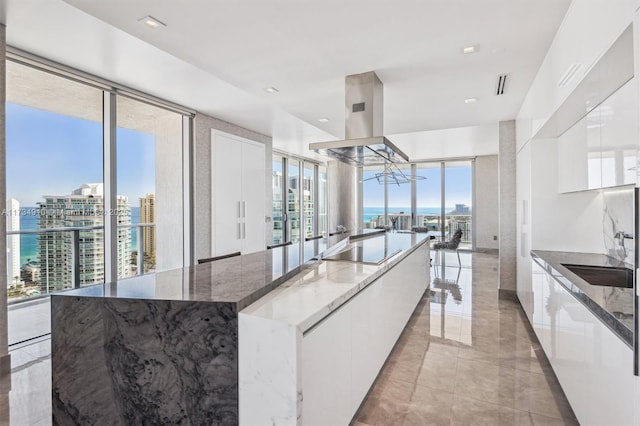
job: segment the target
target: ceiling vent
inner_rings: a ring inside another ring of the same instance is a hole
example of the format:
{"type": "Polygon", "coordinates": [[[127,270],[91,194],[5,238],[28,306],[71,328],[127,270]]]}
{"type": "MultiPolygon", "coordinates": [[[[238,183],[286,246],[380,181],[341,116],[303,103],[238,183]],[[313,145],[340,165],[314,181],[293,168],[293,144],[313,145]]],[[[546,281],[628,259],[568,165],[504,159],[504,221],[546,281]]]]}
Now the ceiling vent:
{"type": "Polygon", "coordinates": [[[505,90],[506,82],[508,74],[502,74],[497,77],[495,91],[495,95],[503,95],[505,90]]]}

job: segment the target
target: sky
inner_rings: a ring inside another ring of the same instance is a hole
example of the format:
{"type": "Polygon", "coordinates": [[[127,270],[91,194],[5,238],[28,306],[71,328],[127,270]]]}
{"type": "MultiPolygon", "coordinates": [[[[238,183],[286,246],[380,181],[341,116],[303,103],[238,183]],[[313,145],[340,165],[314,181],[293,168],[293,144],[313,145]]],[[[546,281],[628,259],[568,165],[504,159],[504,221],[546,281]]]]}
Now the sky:
{"type": "MultiPolygon", "coordinates": [[[[472,202],[471,191],[472,178],[470,165],[463,167],[445,167],[445,207],[453,207],[457,204],[465,204],[471,207],[472,202]]],[[[426,179],[417,180],[417,208],[434,207],[440,207],[441,201],[441,169],[437,168],[418,168],[417,175],[425,177],[426,179]]],[[[375,175],[376,171],[364,170],[363,202],[365,207],[384,207],[384,186],[378,183],[377,179],[365,180],[375,175]]],[[[396,185],[389,185],[389,208],[411,208],[411,195],[410,183],[396,185]]]]}
{"type": "MultiPolygon", "coordinates": [[[[67,195],[84,183],[95,183],[103,181],[102,123],[72,117],[7,102],[6,107],[6,130],[7,198],[16,198],[23,207],[36,205],[44,195],[67,195]]],[[[153,135],[127,129],[117,128],[118,195],[128,195],[130,204],[135,208],[139,203],[138,198],[150,193],[155,193],[155,139],[153,135]]]]}

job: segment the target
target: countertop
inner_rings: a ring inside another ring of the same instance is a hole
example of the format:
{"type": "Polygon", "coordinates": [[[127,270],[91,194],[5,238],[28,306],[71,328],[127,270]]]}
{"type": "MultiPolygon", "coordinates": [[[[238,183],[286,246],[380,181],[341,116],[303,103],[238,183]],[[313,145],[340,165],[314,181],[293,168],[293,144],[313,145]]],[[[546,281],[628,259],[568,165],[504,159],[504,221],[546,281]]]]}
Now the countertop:
{"type": "Polygon", "coordinates": [[[329,314],[365,288],[388,270],[396,265],[428,241],[427,235],[423,233],[410,233],[389,232],[349,243],[345,248],[348,249],[357,246],[367,251],[386,253],[399,252],[378,265],[357,263],[346,261],[322,261],[310,268],[304,270],[243,310],[242,314],[273,320],[296,326],[304,333],[329,314]]]}
{"type": "MultiPolygon", "coordinates": [[[[301,270],[301,264],[299,254],[299,245],[295,244],[290,246],[280,247],[255,253],[233,257],[203,264],[119,280],[114,283],[100,284],[62,292],[55,294],[60,296],[101,297],[139,299],[235,303],[238,311],[257,300],[301,270]]],[[[313,244],[305,244],[306,250],[313,244]]]]}
{"type": "Polygon", "coordinates": [[[561,285],[582,303],[597,317],[603,322],[626,343],[631,347],[633,343],[634,315],[634,289],[591,285],[561,264],[572,264],[596,266],[615,266],[624,267],[634,270],[633,265],[626,264],[618,262],[602,254],[531,250],[531,257],[550,274],[561,285]]]}

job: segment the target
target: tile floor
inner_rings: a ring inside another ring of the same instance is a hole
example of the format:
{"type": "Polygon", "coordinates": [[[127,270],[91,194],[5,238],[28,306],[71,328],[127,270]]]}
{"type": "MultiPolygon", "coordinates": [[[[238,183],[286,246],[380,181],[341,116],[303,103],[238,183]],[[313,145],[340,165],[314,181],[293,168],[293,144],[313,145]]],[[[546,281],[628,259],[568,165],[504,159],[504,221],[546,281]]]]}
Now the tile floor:
{"type": "MultiPolygon", "coordinates": [[[[354,424],[359,426],[372,425],[568,425],[577,424],[574,415],[520,309],[516,302],[501,300],[497,298],[498,264],[497,256],[478,253],[463,253],[461,269],[454,254],[449,254],[437,269],[432,269],[432,286],[419,305],[356,417],[354,424]]],[[[50,339],[40,339],[12,350],[11,391],[6,380],[0,382],[0,425],[22,426],[51,424],[50,339]]]]}
{"type": "Polygon", "coordinates": [[[356,417],[355,426],[377,425],[573,425],[578,423],[519,305],[514,301],[498,299],[498,256],[479,253],[461,254],[463,268],[459,268],[454,254],[436,269],[432,268],[432,285],[416,310],[356,417]]]}

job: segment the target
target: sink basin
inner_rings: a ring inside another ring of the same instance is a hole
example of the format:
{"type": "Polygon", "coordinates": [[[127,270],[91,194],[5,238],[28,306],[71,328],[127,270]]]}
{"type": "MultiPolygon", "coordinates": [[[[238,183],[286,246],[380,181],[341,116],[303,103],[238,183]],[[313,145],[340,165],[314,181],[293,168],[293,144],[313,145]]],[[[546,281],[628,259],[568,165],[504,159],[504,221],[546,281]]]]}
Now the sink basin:
{"type": "Polygon", "coordinates": [[[565,267],[588,283],[592,285],[628,288],[633,288],[633,271],[630,269],[619,267],[592,266],[586,265],[561,264],[565,267]]]}

